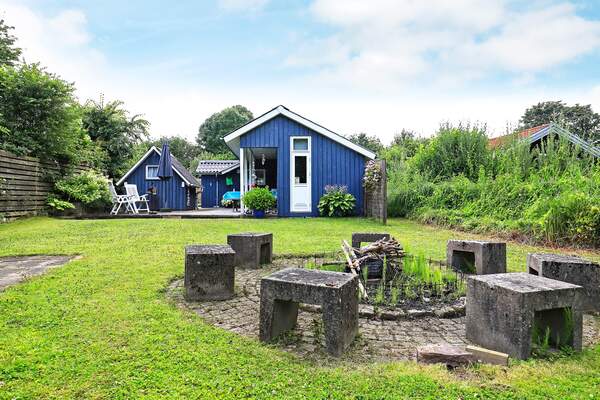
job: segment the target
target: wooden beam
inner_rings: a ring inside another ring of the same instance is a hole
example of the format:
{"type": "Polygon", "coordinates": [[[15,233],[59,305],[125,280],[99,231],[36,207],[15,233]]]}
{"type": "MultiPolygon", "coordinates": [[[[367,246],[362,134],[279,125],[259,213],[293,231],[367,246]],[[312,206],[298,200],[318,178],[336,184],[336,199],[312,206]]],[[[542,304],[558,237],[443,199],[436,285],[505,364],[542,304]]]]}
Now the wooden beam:
{"type": "Polygon", "coordinates": [[[508,366],[509,355],[507,354],[491,350],[476,346],[467,346],[466,351],[470,352],[473,356],[478,362],[486,363],[495,365],[508,366]]]}

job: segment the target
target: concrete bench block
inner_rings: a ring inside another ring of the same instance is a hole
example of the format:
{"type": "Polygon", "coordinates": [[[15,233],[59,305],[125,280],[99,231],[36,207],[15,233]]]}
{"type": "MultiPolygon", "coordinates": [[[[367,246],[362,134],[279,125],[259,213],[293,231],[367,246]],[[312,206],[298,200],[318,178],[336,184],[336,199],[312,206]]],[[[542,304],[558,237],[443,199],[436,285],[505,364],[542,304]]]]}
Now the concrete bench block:
{"type": "Polygon", "coordinates": [[[229,245],[190,245],[185,247],[185,275],[184,279],[185,297],[191,301],[216,300],[223,300],[233,297],[234,293],[234,282],[235,278],[234,261],[235,253],[229,245]]]}
{"type": "Polygon", "coordinates": [[[260,341],[268,341],[286,331],[293,329],[296,325],[299,303],[320,305],[322,309],[326,347],[329,354],[339,357],[352,342],[358,331],[358,277],[351,274],[294,268],[288,268],[269,275],[261,280],[260,325],[260,341]]]}
{"type": "Polygon", "coordinates": [[[509,354],[513,358],[526,359],[531,355],[532,341],[535,331],[544,333],[548,327],[550,334],[550,346],[559,346],[570,345],[578,352],[582,348],[582,322],[581,299],[583,287],[526,273],[507,273],[468,277],[466,312],[466,336],[469,341],[485,348],[509,354]]]}
{"type": "Polygon", "coordinates": [[[528,254],[527,259],[527,267],[528,273],[578,285],[583,287],[585,293],[582,300],[582,311],[600,311],[600,264],[579,257],[558,255],[554,254],[528,254]]]}
{"type": "Polygon", "coordinates": [[[252,268],[258,268],[262,264],[269,264],[272,262],[273,242],[273,237],[272,233],[240,233],[238,234],[230,234],[227,239],[229,244],[235,252],[235,265],[239,267],[252,268]]]}
{"type": "Polygon", "coordinates": [[[365,242],[366,243],[370,243],[375,242],[382,239],[390,239],[390,233],[364,232],[359,232],[357,233],[352,233],[351,243],[353,248],[357,248],[361,247],[361,243],[365,242]]]}
{"type": "Polygon", "coordinates": [[[464,272],[476,273],[478,275],[502,273],[506,273],[506,243],[502,242],[478,241],[449,240],[447,244],[447,264],[455,268],[464,272]]]}

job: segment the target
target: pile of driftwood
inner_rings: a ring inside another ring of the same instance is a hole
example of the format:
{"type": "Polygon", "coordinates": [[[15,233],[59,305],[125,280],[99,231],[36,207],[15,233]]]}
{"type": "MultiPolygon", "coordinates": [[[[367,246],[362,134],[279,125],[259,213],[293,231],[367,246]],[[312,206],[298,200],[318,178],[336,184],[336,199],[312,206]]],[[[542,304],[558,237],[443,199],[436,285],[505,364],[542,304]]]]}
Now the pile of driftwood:
{"type": "MultiPolygon", "coordinates": [[[[404,255],[404,250],[398,241],[395,238],[391,237],[388,239],[381,239],[366,246],[358,248],[351,247],[346,240],[342,240],[342,250],[344,254],[350,270],[353,275],[360,275],[362,266],[368,261],[373,260],[380,260],[403,257],[404,255]]],[[[367,299],[367,292],[361,280],[359,280],[359,290],[362,298],[367,299]]]]}

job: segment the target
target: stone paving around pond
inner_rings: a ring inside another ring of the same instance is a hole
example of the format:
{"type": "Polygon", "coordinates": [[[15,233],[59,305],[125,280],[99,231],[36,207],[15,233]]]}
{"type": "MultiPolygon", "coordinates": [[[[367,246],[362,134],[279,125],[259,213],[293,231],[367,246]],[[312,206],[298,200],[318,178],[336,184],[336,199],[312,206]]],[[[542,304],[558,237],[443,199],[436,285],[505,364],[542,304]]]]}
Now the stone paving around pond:
{"type": "MultiPolygon", "coordinates": [[[[396,320],[386,320],[360,317],[359,322],[359,332],[357,338],[340,360],[345,361],[365,363],[374,361],[415,360],[417,346],[429,344],[443,344],[464,345],[469,344],[465,336],[465,318],[440,318],[427,316],[419,318],[404,318],[396,320]]],[[[183,280],[174,281],[169,287],[168,294],[179,304],[194,311],[207,322],[216,326],[244,336],[258,340],[259,329],[260,289],[260,279],[277,270],[287,267],[303,267],[306,259],[290,259],[278,258],[270,265],[261,269],[236,269],[235,283],[236,287],[236,296],[230,300],[211,302],[186,302],[183,297],[183,280]]],[[[315,361],[330,359],[325,350],[322,316],[311,307],[301,307],[296,328],[276,341],[276,346],[304,358],[315,361]]],[[[583,341],[585,346],[600,343],[600,318],[587,315],[584,318],[583,341]]]]}
{"type": "Polygon", "coordinates": [[[0,291],[2,291],[7,287],[18,283],[32,276],[36,276],[45,273],[48,269],[62,266],[76,256],[61,256],[37,255],[35,256],[26,256],[0,257],[0,291]]]}

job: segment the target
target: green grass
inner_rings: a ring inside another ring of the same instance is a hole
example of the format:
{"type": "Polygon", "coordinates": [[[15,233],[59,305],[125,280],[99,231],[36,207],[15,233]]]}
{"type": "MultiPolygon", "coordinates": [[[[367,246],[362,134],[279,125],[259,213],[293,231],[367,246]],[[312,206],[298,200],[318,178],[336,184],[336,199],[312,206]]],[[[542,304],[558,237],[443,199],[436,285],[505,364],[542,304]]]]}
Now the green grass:
{"type": "MultiPolygon", "coordinates": [[[[466,376],[457,377],[436,366],[422,366],[409,362],[388,363],[365,366],[347,365],[312,365],[281,351],[206,324],[194,314],[177,308],[165,298],[164,289],[169,281],[183,274],[183,245],[191,243],[225,243],[227,233],[247,231],[270,231],[274,233],[275,253],[302,254],[337,251],[341,238],[349,238],[352,231],[377,231],[383,228],[371,221],[354,219],[198,220],[124,220],[74,221],[34,218],[0,226],[0,255],[49,254],[82,254],[83,258],[0,293],[0,399],[45,398],[257,398],[325,399],[470,398],[594,398],[600,391],[600,346],[587,350],[583,354],[557,360],[520,363],[508,369],[485,366],[469,370],[466,376]]],[[[419,225],[410,221],[392,220],[386,229],[413,251],[443,259],[446,239],[456,237],[478,237],[419,225]]],[[[511,244],[508,249],[510,270],[524,270],[526,253],[536,248],[511,244]]],[[[600,254],[587,254],[590,258],[600,259],[600,254]]]]}

